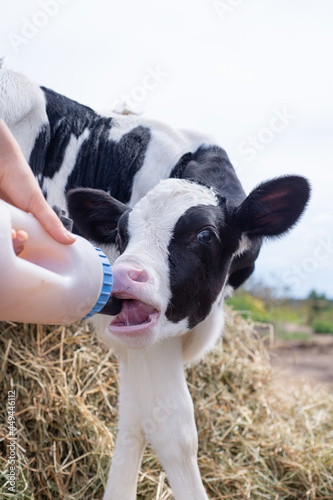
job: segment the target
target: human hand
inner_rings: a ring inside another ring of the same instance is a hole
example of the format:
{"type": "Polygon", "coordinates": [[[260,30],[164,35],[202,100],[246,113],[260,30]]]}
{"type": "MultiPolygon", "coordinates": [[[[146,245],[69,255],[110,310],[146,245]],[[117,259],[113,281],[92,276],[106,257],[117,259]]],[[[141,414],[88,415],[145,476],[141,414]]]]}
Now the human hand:
{"type": "MultiPolygon", "coordinates": [[[[32,213],[38,220],[51,237],[60,243],[65,244],[70,244],[74,242],[75,238],[73,234],[66,230],[60,220],[52,209],[47,203],[33,174],[21,151],[20,147],[4,122],[0,118],[0,198],[24,211],[32,213]]],[[[19,230],[13,240],[15,250],[24,244],[27,238],[26,233],[19,230]]]]}

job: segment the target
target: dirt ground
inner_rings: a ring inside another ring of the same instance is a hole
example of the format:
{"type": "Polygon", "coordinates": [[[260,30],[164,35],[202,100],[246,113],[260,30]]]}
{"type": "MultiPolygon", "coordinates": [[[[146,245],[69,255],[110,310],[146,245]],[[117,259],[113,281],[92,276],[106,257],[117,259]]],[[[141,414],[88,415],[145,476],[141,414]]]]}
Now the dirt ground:
{"type": "Polygon", "coordinates": [[[329,391],[333,393],[333,335],[313,335],[310,341],[284,341],[286,342],[276,341],[270,348],[270,355],[272,364],[278,375],[288,385],[296,385],[304,381],[313,386],[321,385],[326,387],[329,391]]]}

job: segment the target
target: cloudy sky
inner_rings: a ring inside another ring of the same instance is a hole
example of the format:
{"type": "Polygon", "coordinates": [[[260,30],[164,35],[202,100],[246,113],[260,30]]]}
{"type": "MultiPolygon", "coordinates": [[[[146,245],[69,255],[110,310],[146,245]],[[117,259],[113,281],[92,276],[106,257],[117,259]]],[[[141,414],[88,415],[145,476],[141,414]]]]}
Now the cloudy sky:
{"type": "Polygon", "coordinates": [[[256,277],[282,291],[287,288],[294,297],[305,297],[313,288],[333,298],[333,173],[332,150],[333,128],[333,73],[332,66],[333,36],[333,1],[281,0],[277,2],[273,0],[128,0],[122,3],[114,0],[18,0],[6,4],[1,0],[3,13],[0,19],[1,46],[0,55],[5,56],[5,66],[23,72],[32,79],[89,106],[105,112],[125,102],[135,110],[177,127],[198,130],[214,137],[227,151],[247,192],[262,180],[288,173],[303,174],[310,179],[313,191],[310,206],[298,227],[281,240],[266,244],[258,261],[256,277]]]}

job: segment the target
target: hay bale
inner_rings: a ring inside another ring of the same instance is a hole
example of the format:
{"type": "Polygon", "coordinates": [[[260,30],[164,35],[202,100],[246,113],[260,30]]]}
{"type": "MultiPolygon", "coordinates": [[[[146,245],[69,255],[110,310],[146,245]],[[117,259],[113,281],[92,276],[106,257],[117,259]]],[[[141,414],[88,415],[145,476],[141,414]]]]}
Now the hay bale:
{"type": "MultiPolygon", "coordinates": [[[[234,498],[239,499],[333,499],[333,398],[326,391],[314,391],[306,386],[292,390],[279,387],[273,379],[267,353],[261,340],[255,338],[252,326],[229,311],[224,339],[201,363],[187,370],[187,378],[194,402],[199,436],[199,466],[210,499],[234,498]]],[[[117,360],[98,343],[87,325],[79,324],[66,328],[0,323],[0,447],[1,455],[0,498],[10,498],[6,473],[8,454],[8,390],[15,390],[15,414],[17,431],[16,452],[16,493],[13,498],[34,500],[55,499],[102,499],[113,450],[117,420],[117,360]]],[[[138,483],[138,499],[172,499],[165,475],[153,452],[148,448],[145,453],[138,483]]]]}

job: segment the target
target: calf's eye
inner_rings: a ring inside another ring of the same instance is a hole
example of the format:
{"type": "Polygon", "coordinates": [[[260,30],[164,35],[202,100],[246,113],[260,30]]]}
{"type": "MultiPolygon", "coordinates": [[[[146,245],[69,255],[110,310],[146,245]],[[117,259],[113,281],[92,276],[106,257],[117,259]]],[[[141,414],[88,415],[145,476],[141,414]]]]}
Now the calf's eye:
{"type": "Polygon", "coordinates": [[[197,241],[201,244],[207,246],[209,246],[213,241],[213,233],[211,230],[207,229],[203,230],[197,235],[197,241]]]}

